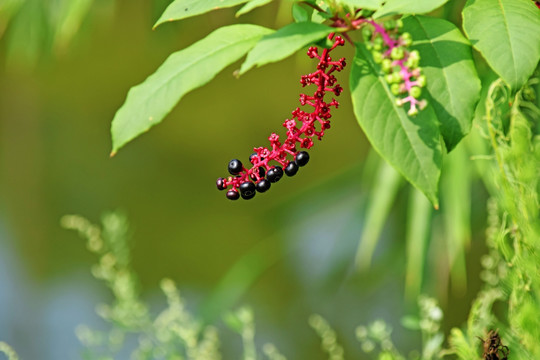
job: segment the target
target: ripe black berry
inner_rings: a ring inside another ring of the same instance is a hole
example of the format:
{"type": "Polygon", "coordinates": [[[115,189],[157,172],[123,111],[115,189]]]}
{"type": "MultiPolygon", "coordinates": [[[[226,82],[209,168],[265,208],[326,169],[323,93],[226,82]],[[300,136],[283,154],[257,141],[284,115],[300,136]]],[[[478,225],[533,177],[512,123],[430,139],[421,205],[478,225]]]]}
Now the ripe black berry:
{"type": "Polygon", "coordinates": [[[310,157],[308,152],[304,151],[301,151],[297,153],[295,160],[298,166],[305,166],[309,161],[310,157]]]}
{"type": "Polygon", "coordinates": [[[247,181],[242,183],[239,187],[240,193],[243,199],[247,200],[252,198],[255,196],[256,192],[256,187],[254,183],[249,181],[247,181]]]}
{"type": "Polygon", "coordinates": [[[232,189],[227,192],[226,197],[231,200],[235,200],[239,199],[240,195],[237,190],[232,189]]]}
{"type": "Polygon", "coordinates": [[[220,177],[220,178],[217,179],[216,184],[218,190],[224,190],[226,187],[224,181],[225,179],[220,177]]]}
{"type": "Polygon", "coordinates": [[[236,159],[234,159],[230,161],[228,165],[228,170],[230,174],[235,175],[239,174],[242,171],[243,167],[243,166],[240,160],[236,159]]]}
{"type": "Polygon", "coordinates": [[[267,179],[272,183],[274,183],[278,181],[282,178],[283,174],[283,170],[280,166],[276,166],[271,168],[270,168],[267,173],[267,179]]]}
{"type": "Polygon", "coordinates": [[[284,170],[286,175],[290,177],[295,176],[298,171],[299,168],[295,161],[290,161],[289,163],[284,170]]]}
{"type": "Polygon", "coordinates": [[[261,193],[263,193],[270,189],[271,185],[270,181],[266,179],[261,179],[256,185],[256,190],[261,193]]]}

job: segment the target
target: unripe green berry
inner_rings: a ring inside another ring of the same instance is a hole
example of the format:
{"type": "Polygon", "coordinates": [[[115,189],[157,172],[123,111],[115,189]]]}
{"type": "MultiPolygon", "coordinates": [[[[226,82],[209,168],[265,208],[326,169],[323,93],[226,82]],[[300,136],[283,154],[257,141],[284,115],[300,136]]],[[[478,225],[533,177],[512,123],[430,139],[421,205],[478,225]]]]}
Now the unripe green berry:
{"type": "Polygon", "coordinates": [[[381,62],[383,58],[382,59],[382,54],[378,51],[372,51],[372,55],[375,62],[377,63],[381,63],[381,62]]]}
{"type": "Polygon", "coordinates": [[[382,45],[377,43],[373,45],[374,50],[381,51],[382,49],[382,45]]]}
{"type": "Polygon", "coordinates": [[[386,30],[390,30],[394,29],[396,25],[394,20],[388,20],[384,22],[384,27],[386,30]]]}
{"type": "Polygon", "coordinates": [[[391,85],[390,89],[393,95],[399,95],[401,91],[401,86],[398,84],[395,83],[391,85]]]}
{"type": "Polygon", "coordinates": [[[422,91],[420,87],[416,86],[413,86],[409,91],[410,95],[417,99],[421,96],[422,91]]]}
{"type": "Polygon", "coordinates": [[[420,87],[424,87],[426,84],[426,77],[423,75],[422,75],[418,77],[416,81],[417,81],[417,85],[420,87]]]}
{"type": "Polygon", "coordinates": [[[408,111],[408,115],[412,116],[416,116],[418,113],[418,109],[414,108],[414,109],[412,108],[408,111]]]}
{"type": "Polygon", "coordinates": [[[392,49],[391,54],[391,58],[395,60],[398,60],[403,59],[404,55],[404,53],[403,49],[399,47],[396,47],[392,49]]]}
{"type": "Polygon", "coordinates": [[[386,76],[385,74],[385,78],[384,76],[386,82],[390,84],[394,82],[394,79],[393,74],[387,74],[386,76]]]}
{"type": "Polygon", "coordinates": [[[419,60],[415,59],[408,58],[406,62],[405,61],[405,66],[407,66],[410,70],[417,68],[419,64],[419,60]]]}
{"type": "Polygon", "coordinates": [[[396,22],[396,27],[400,29],[403,27],[403,21],[401,19],[397,19],[396,22]]]}
{"type": "Polygon", "coordinates": [[[393,74],[392,72],[393,80],[392,82],[396,83],[400,83],[403,79],[403,78],[400,72],[394,72],[393,74]]]}
{"type": "Polygon", "coordinates": [[[367,27],[363,27],[362,30],[362,34],[365,40],[368,41],[370,40],[373,34],[372,30],[371,29],[367,27]]]}
{"type": "Polygon", "coordinates": [[[386,58],[387,59],[383,59],[381,65],[382,70],[386,73],[390,73],[390,72],[392,68],[392,62],[391,60],[386,58]]]}
{"type": "Polygon", "coordinates": [[[408,57],[409,59],[413,59],[420,60],[420,55],[418,51],[419,50],[414,50],[410,52],[408,57]]]}

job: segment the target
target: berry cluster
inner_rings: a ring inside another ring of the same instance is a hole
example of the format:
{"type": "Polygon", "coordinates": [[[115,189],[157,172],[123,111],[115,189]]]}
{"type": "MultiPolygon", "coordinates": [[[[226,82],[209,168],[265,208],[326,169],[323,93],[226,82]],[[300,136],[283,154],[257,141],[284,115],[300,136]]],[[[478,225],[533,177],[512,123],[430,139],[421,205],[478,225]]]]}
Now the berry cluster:
{"type": "Polygon", "coordinates": [[[280,180],[284,174],[290,177],[295,176],[299,168],[307,164],[309,160],[309,154],[305,151],[298,151],[297,146],[304,149],[310,149],[314,144],[312,138],[316,136],[319,141],[324,135],[325,130],[330,128],[331,108],[338,107],[339,103],[334,98],[328,103],[324,101],[325,93],[330,92],[338,97],[343,90],[332,73],[341,71],[346,65],[344,57],[337,61],[333,61],[329,54],[335,48],[344,44],[343,38],[332,33],[328,38],[334,43],[331,47],[323,50],[320,56],[317,47],[310,47],[307,53],[308,57],[318,59],[317,70],[310,74],[302,76],[300,82],[303,87],[313,84],[318,87],[312,96],[300,94],[300,104],[313,107],[313,112],[306,112],[297,107],[292,113],[292,118],[284,121],[283,125],[287,130],[286,134],[287,138],[282,142],[276,133],[272,133],[269,138],[270,148],[262,147],[253,148],[255,152],[248,158],[252,166],[248,170],[239,159],[234,159],[229,162],[228,171],[232,176],[225,178],[219,177],[216,183],[218,190],[224,190],[231,186],[226,195],[229,200],[236,200],[241,197],[246,200],[254,197],[257,192],[266,192],[272,184],[280,180]]]}
{"type": "Polygon", "coordinates": [[[363,23],[369,24],[374,28],[363,27],[362,32],[366,43],[366,47],[371,51],[374,61],[380,64],[381,68],[385,74],[385,80],[390,86],[391,92],[396,96],[404,96],[396,100],[397,105],[402,106],[409,102],[410,106],[408,113],[409,115],[414,116],[427,105],[426,99],[419,100],[422,93],[422,89],[426,84],[426,79],[419,67],[420,56],[418,50],[408,51],[407,49],[412,43],[412,39],[410,33],[405,32],[400,34],[400,30],[403,25],[401,20],[391,21],[387,21],[382,25],[377,23],[372,20],[361,19],[363,23]]]}

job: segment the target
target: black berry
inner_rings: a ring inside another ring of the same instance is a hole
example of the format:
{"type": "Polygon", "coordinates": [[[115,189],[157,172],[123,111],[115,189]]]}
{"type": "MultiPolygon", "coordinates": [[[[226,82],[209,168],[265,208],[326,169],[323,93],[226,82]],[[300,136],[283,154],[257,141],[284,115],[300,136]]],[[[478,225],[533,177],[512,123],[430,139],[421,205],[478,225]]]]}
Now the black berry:
{"type": "Polygon", "coordinates": [[[297,153],[295,160],[298,166],[304,166],[308,163],[310,158],[309,153],[308,153],[305,151],[301,151],[297,153]]]}
{"type": "Polygon", "coordinates": [[[228,165],[228,170],[230,174],[235,175],[239,174],[243,169],[243,166],[240,160],[236,159],[234,159],[230,161],[228,165]]]}
{"type": "Polygon", "coordinates": [[[263,193],[270,189],[271,185],[270,181],[266,179],[261,179],[256,185],[256,190],[261,193],[263,193]]]}
{"type": "Polygon", "coordinates": [[[254,183],[249,181],[247,181],[242,183],[239,187],[240,193],[243,199],[247,200],[252,198],[255,196],[256,192],[256,187],[254,183]]]}
{"type": "Polygon", "coordinates": [[[217,179],[216,184],[218,190],[224,190],[226,188],[224,180],[226,179],[220,177],[220,178],[217,179]]]}
{"type": "Polygon", "coordinates": [[[226,197],[231,200],[235,200],[239,199],[240,195],[237,190],[232,189],[227,192],[226,197]]]}
{"type": "Polygon", "coordinates": [[[274,183],[278,181],[282,178],[283,174],[283,169],[279,166],[275,166],[268,170],[267,175],[267,179],[272,183],[274,183]]]}
{"type": "Polygon", "coordinates": [[[286,166],[285,170],[284,170],[286,175],[290,177],[295,176],[298,171],[299,168],[295,161],[292,161],[286,166]]]}

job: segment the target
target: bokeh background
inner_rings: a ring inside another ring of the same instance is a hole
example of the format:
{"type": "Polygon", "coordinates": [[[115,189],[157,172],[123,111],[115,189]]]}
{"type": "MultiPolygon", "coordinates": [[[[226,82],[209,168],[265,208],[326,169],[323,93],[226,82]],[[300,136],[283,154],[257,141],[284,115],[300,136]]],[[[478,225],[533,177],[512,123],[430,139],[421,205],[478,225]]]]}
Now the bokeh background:
{"type": "MultiPolygon", "coordinates": [[[[299,76],[311,72],[315,63],[302,53],[281,62],[256,69],[237,79],[232,74],[241,62],[229,67],[207,85],[185,96],[172,113],[161,123],[111,157],[110,122],[130,89],[151,74],[171,53],[192,44],[220,26],[233,23],[255,23],[275,28],[291,21],[289,2],[276,2],[236,19],[231,8],[150,29],[168,3],[163,0],[76,1],[78,8],[69,10],[69,0],[5,0],[7,5],[0,4],[0,166],[0,339],[11,344],[23,359],[78,359],[81,347],[73,331],[80,322],[100,329],[106,326],[94,313],[95,304],[112,299],[106,288],[89,274],[95,259],[75,233],[61,228],[59,219],[66,214],[81,214],[97,224],[103,211],[120,209],[126,213],[131,224],[132,265],[138,273],[143,296],[157,308],[163,301],[157,285],[164,276],[175,280],[194,315],[212,309],[227,310],[247,303],[255,312],[257,343],[272,342],[290,359],[324,359],[317,336],[306,322],[311,313],[323,314],[337,331],[348,358],[365,358],[354,337],[355,326],[381,318],[393,325],[395,343],[407,352],[419,346],[419,334],[400,327],[400,317],[416,310],[415,300],[404,298],[404,237],[409,187],[403,185],[390,213],[370,269],[359,273],[354,266],[354,257],[365,222],[365,206],[375,180],[365,164],[371,149],[353,115],[347,91],[340,98],[341,107],[334,112],[331,130],[311,151],[311,162],[294,178],[284,180],[253,200],[232,202],[215,189],[215,178],[226,175],[227,162],[234,157],[246,161],[254,146],[264,146],[271,131],[280,131],[282,122],[298,104],[299,76]],[[67,10],[80,14],[64,21],[67,10]],[[16,9],[10,18],[8,5],[16,9]],[[227,286],[220,285],[227,274],[227,286]]],[[[446,315],[445,330],[462,323],[478,286],[479,256],[483,251],[481,226],[474,231],[467,259],[467,285],[453,292],[440,259],[427,256],[425,292],[438,296],[446,315]]],[[[240,339],[216,318],[226,359],[239,359],[240,339]]],[[[348,70],[338,79],[348,88],[348,70]]],[[[459,21],[452,4],[444,9],[459,21]]],[[[339,56],[353,56],[349,46],[339,56]]],[[[476,196],[481,200],[486,196],[479,189],[476,196]]],[[[479,205],[479,223],[485,217],[479,205]]],[[[446,246],[435,241],[430,248],[446,246]]]]}

